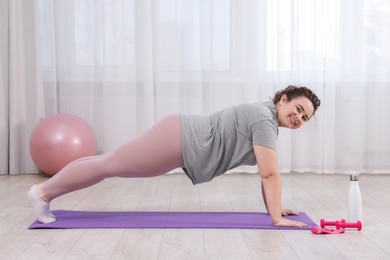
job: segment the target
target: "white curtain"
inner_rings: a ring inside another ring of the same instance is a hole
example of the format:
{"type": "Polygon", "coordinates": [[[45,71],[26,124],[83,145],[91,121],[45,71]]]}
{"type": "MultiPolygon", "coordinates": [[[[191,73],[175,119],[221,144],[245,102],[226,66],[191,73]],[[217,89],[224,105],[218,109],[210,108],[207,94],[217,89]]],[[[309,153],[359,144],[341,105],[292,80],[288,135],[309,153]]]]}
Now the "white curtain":
{"type": "Polygon", "coordinates": [[[35,5],[35,1],[14,0],[12,1],[0,1],[0,8],[1,19],[0,26],[0,84],[1,88],[0,93],[0,120],[1,124],[0,133],[1,140],[0,153],[0,174],[16,174],[38,172],[31,158],[29,150],[29,141],[31,133],[35,126],[44,115],[44,100],[39,50],[36,43],[38,43],[35,5]]]}
{"type": "Polygon", "coordinates": [[[8,174],[8,148],[9,144],[8,137],[8,84],[8,44],[8,2],[4,1],[0,1],[0,88],[0,126],[1,124],[0,133],[0,138],[1,142],[0,151],[0,174],[8,174]]]}
{"type": "MultiPolygon", "coordinates": [[[[39,14],[39,37],[42,64],[40,68],[43,74],[45,114],[68,113],[79,115],[92,125],[97,135],[99,153],[106,152],[147,129],[159,118],[169,113],[184,112],[208,114],[231,105],[247,102],[265,101],[278,90],[290,84],[307,85],[323,100],[317,115],[305,128],[295,131],[281,129],[278,143],[280,170],[286,172],[348,173],[352,171],[374,173],[390,173],[390,117],[388,113],[390,109],[390,47],[390,3],[386,0],[150,0],[36,0],[39,14]]],[[[256,171],[254,167],[235,170],[256,171]]]]}

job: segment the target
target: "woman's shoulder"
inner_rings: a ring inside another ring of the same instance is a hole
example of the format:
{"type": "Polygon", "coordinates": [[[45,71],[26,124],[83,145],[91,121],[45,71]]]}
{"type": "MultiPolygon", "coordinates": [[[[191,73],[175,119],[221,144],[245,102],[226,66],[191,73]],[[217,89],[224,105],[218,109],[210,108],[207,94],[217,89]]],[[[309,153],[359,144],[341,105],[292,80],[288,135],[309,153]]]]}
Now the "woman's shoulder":
{"type": "Polygon", "coordinates": [[[236,108],[239,113],[242,114],[249,116],[259,117],[274,118],[276,115],[276,108],[273,102],[271,101],[265,101],[267,102],[262,102],[246,103],[239,105],[236,108]]]}

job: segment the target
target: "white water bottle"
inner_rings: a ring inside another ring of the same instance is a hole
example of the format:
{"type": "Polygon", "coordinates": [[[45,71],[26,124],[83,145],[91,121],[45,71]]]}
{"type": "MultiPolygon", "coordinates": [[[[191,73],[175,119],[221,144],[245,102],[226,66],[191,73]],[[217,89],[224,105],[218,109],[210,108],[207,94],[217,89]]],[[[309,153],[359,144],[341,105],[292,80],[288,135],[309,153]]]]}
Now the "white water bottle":
{"type": "Polygon", "coordinates": [[[348,195],[348,216],[347,221],[350,223],[355,223],[358,221],[362,221],[362,204],[361,193],[359,185],[359,176],[360,175],[354,174],[350,176],[350,183],[348,195]]]}

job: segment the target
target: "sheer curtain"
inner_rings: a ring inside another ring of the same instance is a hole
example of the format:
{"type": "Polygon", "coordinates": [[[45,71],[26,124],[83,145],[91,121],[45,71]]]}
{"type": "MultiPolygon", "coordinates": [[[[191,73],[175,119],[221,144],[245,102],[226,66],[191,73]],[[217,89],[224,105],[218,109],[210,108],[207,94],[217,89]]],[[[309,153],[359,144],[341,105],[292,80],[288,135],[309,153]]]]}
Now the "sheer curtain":
{"type": "MultiPolygon", "coordinates": [[[[207,114],[235,104],[268,100],[275,92],[289,84],[307,85],[323,100],[317,115],[305,128],[295,131],[281,129],[278,142],[280,171],[287,172],[347,173],[351,171],[375,173],[390,173],[390,116],[389,87],[390,77],[389,30],[390,4],[387,0],[320,0],[316,1],[306,0],[135,0],[37,0],[40,42],[46,115],[57,113],[71,113],[81,116],[92,125],[97,135],[99,152],[105,152],[151,127],[158,118],[170,113],[183,112],[207,114]]],[[[255,167],[244,167],[235,170],[256,171],[255,167]]]]}
{"type": "Polygon", "coordinates": [[[8,49],[9,51],[8,40],[8,3],[1,1],[0,4],[0,39],[7,39],[7,40],[0,40],[0,122],[1,126],[0,131],[0,137],[2,144],[2,148],[0,148],[0,174],[7,174],[9,162],[8,158],[8,142],[9,144],[8,135],[8,89],[8,73],[8,49]]]}
{"type": "Polygon", "coordinates": [[[42,72],[38,45],[36,17],[35,1],[13,0],[15,1],[0,1],[0,118],[0,136],[1,140],[0,153],[0,174],[18,174],[38,172],[31,158],[29,151],[29,138],[34,127],[44,115],[44,100],[42,80],[42,72]]]}

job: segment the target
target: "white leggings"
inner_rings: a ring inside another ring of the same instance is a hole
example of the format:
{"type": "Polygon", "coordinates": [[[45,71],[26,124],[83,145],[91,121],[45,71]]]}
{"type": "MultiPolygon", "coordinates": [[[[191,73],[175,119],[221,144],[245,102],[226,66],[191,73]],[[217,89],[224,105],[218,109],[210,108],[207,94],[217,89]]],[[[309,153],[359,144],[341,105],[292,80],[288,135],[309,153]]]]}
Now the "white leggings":
{"type": "Polygon", "coordinates": [[[42,195],[48,202],[64,194],[94,185],[106,178],[113,177],[151,177],[161,175],[173,169],[183,166],[181,142],[181,130],[180,115],[176,114],[164,117],[142,135],[134,139],[129,141],[111,152],[101,155],[82,158],[71,163],[65,167],[55,175],[40,185],[42,195]]]}

